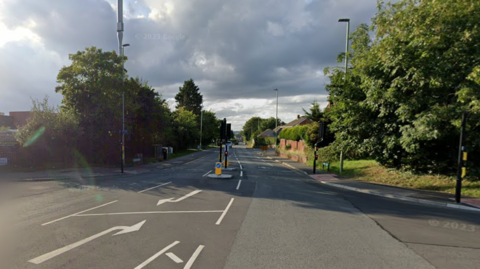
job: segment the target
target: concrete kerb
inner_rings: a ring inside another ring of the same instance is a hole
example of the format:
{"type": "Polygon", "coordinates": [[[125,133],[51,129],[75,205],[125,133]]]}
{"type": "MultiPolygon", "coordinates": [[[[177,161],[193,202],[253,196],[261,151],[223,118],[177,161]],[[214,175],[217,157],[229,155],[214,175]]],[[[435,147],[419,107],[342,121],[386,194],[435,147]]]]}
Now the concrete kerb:
{"type": "Polygon", "coordinates": [[[334,183],[323,181],[317,180],[315,181],[320,182],[323,184],[338,188],[346,189],[352,191],[364,193],[377,196],[406,201],[421,204],[433,205],[436,206],[452,208],[464,210],[480,212],[480,209],[467,206],[447,203],[432,201],[427,200],[396,195],[380,193],[364,189],[356,188],[342,185],[334,183]]]}
{"type": "MultiPolygon", "coordinates": [[[[421,199],[407,197],[398,195],[386,194],[369,190],[357,188],[352,187],[334,183],[330,182],[322,181],[316,179],[312,177],[306,172],[294,167],[289,164],[275,159],[274,161],[286,166],[293,170],[297,170],[302,172],[316,181],[321,183],[327,185],[338,188],[340,188],[352,191],[364,193],[377,196],[400,200],[407,201],[420,204],[424,204],[438,206],[458,209],[472,211],[480,212],[480,209],[463,205],[459,205],[455,204],[447,203],[432,201],[421,199]]],[[[274,159],[273,158],[266,156],[270,159],[274,159]]]]}
{"type": "Polygon", "coordinates": [[[209,179],[210,178],[223,179],[229,179],[233,178],[233,175],[227,174],[215,175],[217,174],[208,174],[209,179]]]}

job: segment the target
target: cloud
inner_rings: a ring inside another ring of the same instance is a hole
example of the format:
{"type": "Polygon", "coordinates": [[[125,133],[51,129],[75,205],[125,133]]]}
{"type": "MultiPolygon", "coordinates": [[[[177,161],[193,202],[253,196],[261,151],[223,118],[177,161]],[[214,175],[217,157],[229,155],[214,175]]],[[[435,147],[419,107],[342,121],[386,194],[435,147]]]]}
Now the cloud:
{"type": "MultiPolygon", "coordinates": [[[[376,0],[359,1],[355,0],[262,1],[186,0],[182,1],[164,0],[124,0],[125,43],[132,45],[125,50],[128,58],[126,68],[130,76],[138,76],[146,80],[166,98],[171,100],[185,80],[192,78],[200,88],[206,102],[219,117],[234,121],[234,129],[238,130],[248,118],[258,115],[270,115],[273,110],[265,107],[265,100],[273,100],[275,87],[279,89],[282,120],[290,121],[315,99],[324,101],[326,80],[322,71],[325,67],[337,65],[336,56],[344,50],[345,34],[345,25],[337,22],[339,17],[351,17],[353,30],[358,23],[369,23],[376,10],[376,0]]],[[[2,64],[2,76],[23,80],[17,83],[10,80],[0,88],[0,111],[29,107],[30,101],[23,101],[25,96],[54,95],[55,77],[61,66],[69,64],[68,55],[89,46],[96,46],[106,50],[116,50],[118,46],[116,32],[116,0],[55,0],[4,0],[0,9],[0,32],[2,23],[9,31],[24,31],[24,35],[38,38],[15,38],[0,44],[0,56],[9,58],[10,65],[2,64]],[[38,74],[26,76],[22,65],[15,63],[15,59],[28,62],[30,71],[37,70],[38,74]]]]}

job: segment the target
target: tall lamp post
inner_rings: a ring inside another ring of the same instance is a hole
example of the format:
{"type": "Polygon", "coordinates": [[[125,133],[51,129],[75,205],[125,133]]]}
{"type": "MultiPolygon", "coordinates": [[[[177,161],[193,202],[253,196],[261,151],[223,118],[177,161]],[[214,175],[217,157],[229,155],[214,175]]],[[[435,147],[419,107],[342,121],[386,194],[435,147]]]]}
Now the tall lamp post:
{"type": "MultiPolygon", "coordinates": [[[[349,44],[349,37],[350,23],[350,19],[348,18],[342,18],[337,21],[339,22],[346,22],[347,24],[346,40],[345,59],[345,77],[344,82],[344,84],[346,88],[347,78],[348,68],[348,64],[349,44]]],[[[344,172],[343,171],[343,148],[341,149],[340,158],[340,173],[344,172]]]]}
{"type": "Polygon", "coordinates": [[[200,149],[202,149],[202,137],[203,121],[203,103],[202,101],[201,110],[201,124],[200,128],[201,126],[200,131],[200,149]]]}
{"type": "Polygon", "coordinates": [[[274,89],[274,90],[276,93],[276,114],[275,131],[275,148],[277,148],[278,132],[277,127],[278,129],[277,123],[278,125],[278,89],[274,89]]]}

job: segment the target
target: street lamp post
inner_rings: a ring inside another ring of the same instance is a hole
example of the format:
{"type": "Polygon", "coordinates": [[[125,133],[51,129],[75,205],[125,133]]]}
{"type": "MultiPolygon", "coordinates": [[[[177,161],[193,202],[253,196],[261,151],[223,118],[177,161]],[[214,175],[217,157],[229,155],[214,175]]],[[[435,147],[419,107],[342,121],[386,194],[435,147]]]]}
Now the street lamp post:
{"type": "Polygon", "coordinates": [[[277,127],[278,129],[277,123],[278,125],[278,89],[274,89],[274,90],[276,93],[276,114],[275,131],[275,148],[277,148],[278,132],[277,127]]]}
{"type": "Polygon", "coordinates": [[[202,137],[203,121],[203,104],[202,102],[201,109],[201,124],[200,128],[201,126],[200,131],[200,149],[202,149],[202,137]]]}
{"type": "Polygon", "coordinates": [[[121,170],[122,174],[124,172],[125,160],[125,99],[124,80],[124,48],[130,45],[128,44],[122,44],[121,48],[122,68],[122,86],[123,90],[122,95],[122,155],[121,170]]]}
{"type": "MultiPolygon", "coordinates": [[[[118,9],[117,18],[117,26],[118,48],[118,52],[119,54],[122,58],[122,87],[123,85],[123,77],[124,73],[123,68],[123,28],[123,0],[118,0],[117,5],[117,11],[118,9]]],[[[124,151],[124,91],[122,94],[122,128],[121,132],[122,136],[121,149],[121,172],[123,175],[124,169],[125,156],[124,151]]]]}
{"type": "MultiPolygon", "coordinates": [[[[348,18],[342,18],[337,21],[339,22],[346,22],[347,24],[346,40],[345,59],[345,77],[344,82],[345,88],[347,82],[348,64],[349,44],[349,37],[350,23],[350,19],[348,18]]],[[[340,158],[340,173],[344,172],[343,171],[343,148],[341,149],[340,158]]]]}

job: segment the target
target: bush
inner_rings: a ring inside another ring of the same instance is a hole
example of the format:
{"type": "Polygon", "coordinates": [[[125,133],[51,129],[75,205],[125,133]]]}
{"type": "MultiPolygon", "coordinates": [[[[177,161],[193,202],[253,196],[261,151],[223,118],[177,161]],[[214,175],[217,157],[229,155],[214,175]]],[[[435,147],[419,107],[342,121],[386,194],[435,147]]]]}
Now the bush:
{"type": "Polygon", "coordinates": [[[286,128],[281,131],[279,135],[279,138],[296,141],[303,140],[305,140],[306,136],[306,133],[309,126],[307,125],[302,125],[304,126],[299,126],[286,128]]]}
{"type": "Polygon", "coordinates": [[[275,145],[275,138],[273,137],[256,137],[255,140],[255,145],[256,147],[263,146],[275,145]]]}

